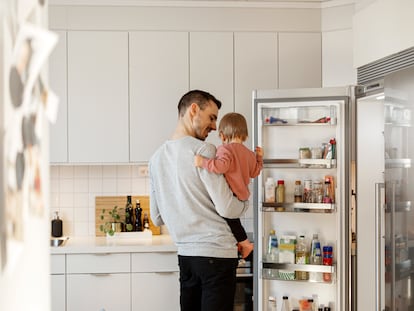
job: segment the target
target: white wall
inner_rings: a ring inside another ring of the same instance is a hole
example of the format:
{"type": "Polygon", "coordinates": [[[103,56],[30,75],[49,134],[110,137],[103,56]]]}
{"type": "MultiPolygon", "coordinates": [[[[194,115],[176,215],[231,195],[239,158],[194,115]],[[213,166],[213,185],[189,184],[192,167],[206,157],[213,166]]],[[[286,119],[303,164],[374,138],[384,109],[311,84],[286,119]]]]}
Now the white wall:
{"type": "Polygon", "coordinates": [[[413,14],[414,10],[414,1],[408,0],[376,0],[368,3],[360,7],[354,16],[354,38],[353,42],[354,54],[354,67],[357,68],[372,62],[414,46],[414,34],[413,36],[414,22],[413,14]]]}
{"type": "Polygon", "coordinates": [[[323,87],[339,86],[343,86],[355,84],[357,80],[356,71],[353,67],[353,29],[352,20],[355,8],[353,2],[338,6],[328,6],[323,8],[321,17],[322,33],[322,83],[323,87]]]}

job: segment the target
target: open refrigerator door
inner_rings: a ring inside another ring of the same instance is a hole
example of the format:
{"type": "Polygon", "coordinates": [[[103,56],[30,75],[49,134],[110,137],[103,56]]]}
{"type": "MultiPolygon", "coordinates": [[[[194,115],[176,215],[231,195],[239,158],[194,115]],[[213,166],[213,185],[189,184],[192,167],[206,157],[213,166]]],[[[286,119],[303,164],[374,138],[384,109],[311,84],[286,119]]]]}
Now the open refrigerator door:
{"type": "Polygon", "coordinates": [[[354,87],[338,88],[273,90],[258,90],[253,92],[253,100],[254,146],[262,146],[264,154],[264,167],[254,184],[254,226],[256,239],[254,282],[255,310],[272,310],[269,301],[273,304],[275,299],[278,311],[283,302],[288,301],[292,310],[318,310],[319,306],[327,310],[345,311],[349,309],[350,299],[350,242],[351,236],[349,204],[350,197],[349,186],[350,154],[351,148],[350,104],[354,97],[354,87]]]}

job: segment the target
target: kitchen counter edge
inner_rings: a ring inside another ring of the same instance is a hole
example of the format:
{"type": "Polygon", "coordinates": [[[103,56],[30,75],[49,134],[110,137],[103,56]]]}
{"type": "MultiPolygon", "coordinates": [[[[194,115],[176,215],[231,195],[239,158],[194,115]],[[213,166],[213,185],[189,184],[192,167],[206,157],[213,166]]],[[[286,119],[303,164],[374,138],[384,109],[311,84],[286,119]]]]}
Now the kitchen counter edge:
{"type": "Polygon", "coordinates": [[[102,237],[70,237],[63,246],[55,247],[50,247],[50,254],[71,254],[94,253],[123,253],[146,252],[177,252],[177,248],[169,235],[154,235],[149,239],[124,239],[122,238],[118,239],[102,237]]]}

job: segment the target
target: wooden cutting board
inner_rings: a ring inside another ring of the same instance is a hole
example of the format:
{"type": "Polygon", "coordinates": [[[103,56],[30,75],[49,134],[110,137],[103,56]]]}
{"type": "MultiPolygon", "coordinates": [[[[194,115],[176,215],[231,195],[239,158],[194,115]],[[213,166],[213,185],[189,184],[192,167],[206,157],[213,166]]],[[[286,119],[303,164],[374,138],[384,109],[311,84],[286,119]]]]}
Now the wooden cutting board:
{"type": "MultiPolygon", "coordinates": [[[[100,225],[110,220],[110,216],[107,212],[115,206],[119,206],[118,207],[119,214],[121,218],[121,222],[125,220],[125,208],[127,200],[127,196],[96,196],[95,203],[95,222],[96,236],[105,236],[105,233],[101,232],[100,225]],[[101,220],[102,210],[105,209],[104,219],[101,220]]],[[[132,195],[132,203],[134,209],[137,202],[135,201],[139,199],[142,210],[142,217],[146,213],[148,214],[150,222],[150,228],[154,236],[160,234],[160,227],[154,225],[151,220],[150,215],[150,211],[149,196],[132,195]]]]}

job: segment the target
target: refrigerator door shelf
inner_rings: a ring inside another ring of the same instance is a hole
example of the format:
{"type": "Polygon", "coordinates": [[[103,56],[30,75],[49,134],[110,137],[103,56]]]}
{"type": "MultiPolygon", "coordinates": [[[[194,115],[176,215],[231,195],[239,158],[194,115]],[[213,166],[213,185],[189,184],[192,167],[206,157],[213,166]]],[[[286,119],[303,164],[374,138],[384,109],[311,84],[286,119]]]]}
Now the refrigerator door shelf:
{"type": "Polygon", "coordinates": [[[326,169],[336,168],[337,163],[336,159],[264,159],[263,161],[265,166],[270,165],[279,167],[292,168],[328,168],[326,169]]]}
{"type": "Polygon", "coordinates": [[[311,210],[313,212],[330,213],[336,210],[336,204],[326,203],[304,203],[297,202],[293,203],[262,203],[262,211],[265,212],[308,212],[311,210]],[[282,206],[283,210],[281,208],[282,206]]]}
{"type": "Polygon", "coordinates": [[[266,269],[277,269],[297,271],[317,272],[326,273],[335,273],[335,266],[320,265],[302,264],[277,263],[269,262],[263,262],[263,268],[266,269]]]}

